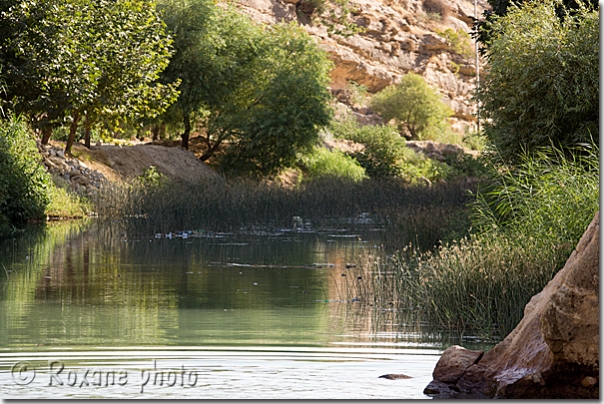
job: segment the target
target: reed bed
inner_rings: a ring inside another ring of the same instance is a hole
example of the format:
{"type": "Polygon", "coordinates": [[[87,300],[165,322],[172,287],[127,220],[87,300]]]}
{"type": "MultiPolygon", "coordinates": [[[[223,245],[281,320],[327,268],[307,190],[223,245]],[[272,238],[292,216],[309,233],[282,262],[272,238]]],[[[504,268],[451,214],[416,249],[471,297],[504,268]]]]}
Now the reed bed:
{"type": "Polygon", "coordinates": [[[364,265],[370,273],[371,285],[365,289],[371,292],[365,299],[372,300],[377,307],[395,307],[399,323],[424,321],[448,331],[463,335],[474,334],[485,340],[495,340],[508,334],[521,320],[525,306],[533,295],[539,292],[564,264],[599,208],[599,153],[595,150],[569,159],[558,153],[528,157],[521,166],[508,171],[500,169],[496,172],[493,184],[479,194],[471,210],[476,233],[445,244],[434,251],[418,251],[412,244],[391,255],[378,251],[365,257],[364,265]]]}
{"type": "Polygon", "coordinates": [[[278,185],[241,180],[228,181],[221,179],[201,179],[193,183],[173,182],[162,182],[151,185],[136,183],[125,186],[115,186],[107,187],[99,193],[96,203],[99,221],[131,236],[144,236],[181,230],[197,230],[219,232],[243,230],[293,228],[293,216],[298,216],[313,229],[329,227],[342,227],[353,228],[360,223],[372,223],[385,229],[384,244],[394,247],[401,243],[418,242],[424,250],[431,248],[446,234],[446,225],[471,199],[469,191],[476,186],[468,182],[443,183],[430,186],[410,186],[399,180],[368,180],[357,182],[334,179],[323,179],[304,183],[292,190],[278,185]]]}

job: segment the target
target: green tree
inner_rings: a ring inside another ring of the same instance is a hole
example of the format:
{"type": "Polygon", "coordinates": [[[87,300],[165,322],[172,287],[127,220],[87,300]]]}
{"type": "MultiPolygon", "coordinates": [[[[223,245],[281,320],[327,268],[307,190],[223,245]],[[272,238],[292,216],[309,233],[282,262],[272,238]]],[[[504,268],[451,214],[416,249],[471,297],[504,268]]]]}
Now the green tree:
{"type": "MultiPolygon", "coordinates": [[[[188,150],[188,143],[195,116],[219,116],[233,100],[233,94],[249,73],[249,64],[256,56],[256,45],[262,33],[259,27],[253,24],[250,19],[238,13],[232,8],[222,9],[209,0],[161,0],[158,7],[172,37],[175,52],[161,76],[161,82],[168,83],[181,79],[179,98],[158,120],[163,123],[179,120],[183,122],[182,146],[188,150]],[[202,108],[206,113],[198,113],[202,108]]],[[[209,158],[228,136],[218,131],[214,131],[206,137],[207,151],[202,160],[209,158]]]]}
{"type": "Polygon", "coordinates": [[[160,5],[163,17],[174,39],[175,53],[162,76],[162,81],[182,80],[178,101],[159,119],[165,123],[176,118],[183,121],[182,145],[187,149],[189,136],[194,125],[203,126],[202,137],[206,145],[201,160],[206,161],[220,152],[219,164],[227,173],[266,175],[296,162],[297,152],[311,147],[318,140],[318,128],[328,124],[331,115],[329,109],[328,74],[331,64],[312,38],[301,29],[293,25],[280,24],[270,27],[262,27],[232,7],[219,7],[207,0],[164,0],[160,5]]]}
{"type": "Polygon", "coordinates": [[[401,132],[406,134],[413,139],[420,139],[429,137],[431,132],[445,128],[447,124],[447,119],[453,112],[442,100],[439,92],[427,84],[422,77],[414,73],[404,75],[400,83],[389,86],[374,96],[370,103],[370,107],[386,121],[394,120],[401,132]]]}
{"type": "Polygon", "coordinates": [[[218,123],[220,132],[228,135],[229,145],[220,157],[221,166],[226,172],[265,175],[274,173],[280,168],[293,165],[298,152],[307,152],[318,141],[320,128],[330,124],[331,112],[328,102],[331,98],[328,90],[329,74],[332,65],[313,39],[301,28],[293,24],[278,24],[269,28],[258,43],[257,54],[250,66],[249,72],[233,94],[231,101],[219,114],[210,117],[210,127],[218,123]]]}
{"type": "Polygon", "coordinates": [[[164,30],[164,25],[156,14],[154,4],[141,0],[100,0],[93,2],[82,0],[12,0],[0,9],[0,52],[8,85],[7,97],[17,111],[27,113],[36,126],[41,126],[45,132],[44,141],[49,140],[47,128],[70,121],[70,132],[65,151],[70,151],[80,119],[85,116],[87,133],[98,116],[138,119],[143,116],[156,114],[166,108],[176,95],[174,86],[154,83],[159,73],[167,64],[170,53],[169,42],[164,30]]]}
{"type": "Polygon", "coordinates": [[[556,2],[527,3],[520,7],[512,6],[504,17],[497,18],[493,23],[492,37],[489,47],[489,71],[484,75],[479,96],[486,121],[485,130],[487,137],[505,160],[514,161],[525,151],[531,152],[539,147],[553,144],[565,148],[573,147],[577,143],[588,142],[598,134],[599,118],[599,29],[598,12],[582,8],[562,21],[556,15],[556,2]]]}
{"type": "MultiPolygon", "coordinates": [[[[513,4],[520,6],[525,3],[528,3],[534,0],[516,0],[512,2],[511,0],[486,0],[491,7],[484,11],[482,21],[475,21],[473,29],[473,34],[483,46],[482,51],[488,55],[488,47],[491,40],[492,24],[497,18],[506,15],[513,4]]],[[[554,5],[556,14],[562,21],[568,12],[572,13],[585,7],[589,7],[595,10],[598,8],[599,2],[596,0],[557,0],[554,5]]]]}

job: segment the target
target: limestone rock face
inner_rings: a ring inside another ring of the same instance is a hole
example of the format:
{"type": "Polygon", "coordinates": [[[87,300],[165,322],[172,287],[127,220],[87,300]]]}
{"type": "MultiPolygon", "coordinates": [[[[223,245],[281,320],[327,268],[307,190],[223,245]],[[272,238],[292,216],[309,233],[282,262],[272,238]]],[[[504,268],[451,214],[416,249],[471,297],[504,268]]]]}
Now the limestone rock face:
{"type": "Polygon", "coordinates": [[[464,394],[473,394],[504,398],[599,398],[599,309],[598,305],[599,279],[599,215],[597,214],[564,266],[540,293],[534,296],[526,306],[524,316],[516,328],[499,344],[487,353],[476,363],[468,367],[454,386],[447,386],[443,379],[439,385],[436,370],[434,376],[435,380],[426,393],[450,395],[452,391],[464,394]]]}
{"type": "MultiPolygon", "coordinates": [[[[331,73],[333,89],[347,88],[349,81],[366,86],[370,92],[376,92],[397,81],[404,74],[412,72],[422,75],[428,83],[439,89],[445,102],[455,111],[455,116],[462,130],[474,121],[475,105],[471,99],[475,85],[475,69],[471,43],[465,55],[455,52],[444,37],[438,34],[449,28],[456,31],[470,32],[474,13],[474,2],[470,0],[441,0],[437,1],[415,0],[350,0],[351,9],[355,10],[351,16],[351,22],[365,30],[349,37],[329,33],[325,27],[312,21],[303,11],[304,0],[240,0],[237,5],[255,20],[264,23],[271,24],[283,21],[297,21],[313,36],[317,38],[323,49],[328,52],[335,65],[331,73]],[[438,9],[430,9],[427,5],[436,3],[440,5],[438,9]]],[[[488,5],[486,0],[479,0],[477,10],[479,17],[488,5]]]]}

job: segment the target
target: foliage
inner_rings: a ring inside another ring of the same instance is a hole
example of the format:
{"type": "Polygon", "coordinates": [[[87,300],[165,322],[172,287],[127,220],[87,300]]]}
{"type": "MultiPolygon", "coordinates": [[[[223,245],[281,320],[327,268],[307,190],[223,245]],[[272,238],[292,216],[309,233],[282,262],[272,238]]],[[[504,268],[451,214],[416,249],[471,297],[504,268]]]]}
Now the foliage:
{"type": "MultiPolygon", "coordinates": [[[[352,6],[349,0],[302,0],[297,5],[297,11],[301,12],[311,17],[313,21],[326,27],[327,31],[331,34],[347,37],[363,32],[364,28],[360,26],[351,20],[351,16],[357,11],[356,7],[352,6]]],[[[297,15],[300,19],[300,14],[297,15]]]]}
{"type": "Polygon", "coordinates": [[[305,180],[312,180],[327,177],[335,177],[345,179],[349,179],[353,181],[360,181],[366,178],[365,170],[355,159],[336,149],[330,150],[323,147],[314,147],[311,153],[301,156],[300,160],[300,164],[304,169],[307,174],[305,180]]]}
{"type": "Polygon", "coordinates": [[[502,172],[500,167],[491,171],[496,184],[480,190],[472,209],[473,236],[446,245],[432,253],[414,254],[407,249],[392,261],[382,260],[380,264],[379,283],[389,282],[390,288],[381,290],[376,296],[377,303],[395,300],[401,315],[415,315],[449,330],[482,335],[486,338],[506,336],[522,318],[524,307],[531,297],[542,289],[545,285],[562,266],[599,208],[599,154],[594,148],[581,152],[582,157],[565,158],[563,152],[526,156],[518,167],[502,172]],[[384,279],[384,272],[395,274],[391,280],[384,279]]]}
{"type": "Polygon", "coordinates": [[[565,148],[571,147],[578,143],[586,143],[597,136],[599,123],[599,44],[599,12],[582,9],[560,21],[556,15],[554,2],[526,3],[522,8],[513,6],[504,17],[498,18],[493,22],[492,38],[489,47],[490,68],[484,79],[479,95],[485,120],[485,131],[489,140],[505,160],[514,161],[525,151],[531,152],[538,147],[553,144],[565,148]]]}
{"type": "Polygon", "coordinates": [[[351,100],[353,104],[358,106],[365,107],[368,102],[368,89],[365,85],[359,84],[351,80],[349,80],[347,88],[351,94],[351,100]]]}
{"type": "Polygon", "coordinates": [[[450,158],[445,162],[437,161],[415,152],[406,146],[406,142],[393,127],[387,125],[367,126],[360,126],[353,118],[340,122],[332,121],[331,129],[335,137],[350,140],[362,145],[364,149],[350,154],[363,167],[370,178],[376,178],[397,177],[410,184],[430,184],[434,182],[448,180],[469,175],[482,175],[482,163],[474,161],[472,157],[462,157],[450,158]]]}
{"type": "Polygon", "coordinates": [[[84,116],[88,130],[101,115],[106,119],[138,118],[155,115],[172,102],[175,94],[174,84],[164,85],[154,83],[158,74],[167,64],[170,53],[170,42],[165,33],[163,24],[156,14],[154,4],[143,0],[95,1],[71,0],[67,1],[13,0],[0,7],[0,50],[8,85],[7,98],[13,103],[15,110],[28,114],[36,127],[46,130],[67,120],[72,123],[66,150],[70,150],[79,120],[84,116]]]}
{"type": "Polygon", "coordinates": [[[46,207],[49,202],[48,189],[50,182],[50,178],[40,163],[40,157],[35,143],[27,126],[21,118],[13,116],[6,120],[0,121],[0,173],[0,223],[0,231],[7,231],[9,226],[20,228],[25,226],[28,221],[43,219],[46,207]]]}
{"type": "Polygon", "coordinates": [[[447,118],[452,115],[452,110],[444,104],[438,91],[428,85],[421,76],[414,73],[404,75],[400,83],[387,87],[371,99],[370,107],[387,121],[394,119],[401,131],[409,134],[412,139],[422,139],[430,136],[434,137],[433,132],[445,129],[448,123],[447,118]]]}
{"type": "Polygon", "coordinates": [[[447,40],[448,44],[453,51],[454,52],[463,57],[468,58],[472,57],[474,55],[474,51],[472,47],[470,35],[462,29],[455,30],[448,28],[443,31],[436,31],[436,33],[447,40]]]}
{"type": "Polygon", "coordinates": [[[142,174],[135,179],[135,183],[143,188],[158,188],[166,185],[168,178],[163,174],[157,171],[156,166],[149,166],[148,168],[144,169],[142,174]]]}
{"type": "Polygon", "coordinates": [[[175,103],[156,120],[155,124],[173,124],[179,121],[183,122],[182,146],[188,149],[188,140],[192,127],[192,120],[199,109],[209,100],[225,98],[231,88],[228,84],[246,68],[246,63],[237,63],[237,56],[246,52],[245,46],[234,46],[242,43],[241,38],[252,34],[252,28],[245,20],[239,19],[237,14],[232,14],[230,9],[226,12],[228,16],[219,21],[220,17],[219,10],[212,2],[204,0],[160,0],[157,7],[170,35],[172,36],[174,52],[167,67],[161,74],[160,82],[168,83],[180,80],[180,93],[175,103]],[[234,31],[234,38],[224,34],[229,30],[234,31]],[[232,24],[239,25],[239,30],[233,29],[232,24]],[[216,66],[229,67],[222,70],[216,66]],[[210,87],[215,82],[215,88],[210,87]]]}
{"type": "Polygon", "coordinates": [[[65,188],[56,184],[60,181],[53,177],[53,183],[50,184],[49,189],[49,203],[46,208],[45,211],[46,216],[52,218],[80,218],[85,216],[92,211],[92,207],[89,201],[83,197],[73,193],[71,193],[65,188]]]}
{"type": "Polygon", "coordinates": [[[181,78],[181,94],[176,104],[161,117],[164,123],[177,116],[184,122],[183,146],[187,147],[189,133],[195,124],[200,124],[206,147],[201,159],[207,161],[220,151],[218,162],[221,169],[228,174],[264,175],[273,173],[294,163],[298,152],[307,150],[318,140],[318,128],[328,123],[330,112],[327,105],[329,94],[327,90],[328,74],[331,64],[312,38],[296,25],[278,24],[271,27],[261,27],[231,6],[222,7],[205,0],[188,1],[164,0],[160,5],[164,19],[173,36],[176,52],[161,79],[167,82],[181,78]]]}
{"type": "Polygon", "coordinates": [[[208,127],[208,134],[217,133],[229,140],[229,145],[219,159],[221,171],[230,174],[267,175],[277,172],[280,168],[294,165],[298,152],[309,150],[318,140],[319,129],[329,123],[332,114],[328,104],[330,97],[327,87],[329,80],[328,73],[331,67],[326,55],[306,32],[292,24],[278,24],[271,27],[258,42],[258,56],[253,59],[245,73],[245,77],[236,82],[232,97],[221,102],[218,109],[211,112],[208,127]]]}
{"type": "Polygon", "coordinates": [[[353,154],[353,156],[366,171],[367,175],[372,178],[385,177],[395,177],[401,175],[401,170],[399,163],[405,156],[405,139],[400,136],[393,127],[380,125],[376,126],[360,126],[353,120],[349,120],[342,122],[332,122],[332,128],[335,137],[342,138],[364,145],[364,149],[353,154]]]}
{"type": "MultiPolygon", "coordinates": [[[[498,17],[506,15],[513,4],[517,6],[521,6],[525,3],[529,3],[534,0],[517,0],[513,1],[507,0],[486,0],[491,7],[483,12],[483,20],[475,22],[472,35],[483,45],[482,51],[488,55],[488,47],[491,40],[492,28],[492,24],[498,17]]],[[[600,3],[596,0],[557,0],[554,4],[557,17],[562,21],[568,12],[572,14],[585,7],[591,8],[593,10],[597,10],[600,3]]]]}

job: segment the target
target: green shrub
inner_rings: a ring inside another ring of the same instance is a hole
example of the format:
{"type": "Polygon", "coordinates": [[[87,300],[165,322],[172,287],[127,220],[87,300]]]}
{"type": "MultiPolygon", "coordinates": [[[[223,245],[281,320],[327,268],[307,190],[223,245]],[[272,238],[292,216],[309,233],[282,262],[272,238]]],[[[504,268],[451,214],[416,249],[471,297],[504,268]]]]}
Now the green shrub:
{"type": "Polygon", "coordinates": [[[398,165],[399,169],[399,176],[408,182],[413,184],[418,183],[430,183],[451,178],[457,174],[454,168],[445,163],[429,158],[422,154],[417,153],[410,149],[406,149],[404,154],[405,156],[403,160],[399,161],[398,165]]]}
{"type": "Polygon", "coordinates": [[[376,126],[360,126],[353,119],[342,122],[334,122],[331,129],[336,137],[350,140],[363,145],[364,149],[353,154],[353,156],[365,170],[368,176],[373,178],[380,177],[394,177],[399,176],[400,172],[399,161],[404,158],[406,147],[405,139],[400,136],[393,127],[380,125],[376,126]]]}
{"type": "Polygon", "coordinates": [[[50,177],[40,163],[40,156],[26,124],[19,118],[14,116],[9,119],[0,121],[0,170],[1,174],[0,179],[0,224],[5,232],[11,226],[22,228],[28,221],[43,219],[46,206],[49,202],[48,188],[50,183],[50,177]]]}
{"type": "Polygon", "coordinates": [[[422,77],[414,73],[404,75],[399,84],[389,86],[374,96],[370,103],[370,107],[386,121],[394,120],[401,132],[406,133],[413,139],[437,139],[438,135],[434,132],[445,129],[448,125],[447,119],[453,112],[442,100],[439,92],[427,84],[422,77]]]}
{"type": "Polygon", "coordinates": [[[580,9],[560,20],[556,14],[557,1],[524,3],[521,7],[511,5],[506,15],[495,19],[491,27],[489,48],[489,71],[484,76],[479,97],[482,104],[481,113],[485,122],[486,135],[503,158],[515,163],[524,151],[533,152],[537,147],[555,145],[565,148],[597,138],[599,117],[599,16],[597,10],[580,9]]]}
{"type": "Polygon", "coordinates": [[[335,177],[345,179],[349,179],[353,181],[358,181],[367,178],[364,168],[360,166],[356,160],[342,152],[338,150],[329,150],[323,147],[314,147],[312,152],[300,158],[300,163],[307,173],[309,180],[327,177],[335,177]]]}
{"type": "Polygon", "coordinates": [[[460,29],[456,31],[450,28],[445,29],[447,30],[435,32],[440,36],[447,40],[447,41],[452,51],[466,58],[471,58],[474,54],[474,49],[473,51],[470,35],[466,32],[460,29]]]}
{"type": "Polygon", "coordinates": [[[53,178],[54,183],[51,183],[49,187],[49,203],[45,210],[45,214],[50,217],[59,218],[82,218],[92,210],[90,203],[86,199],[68,191],[68,190],[61,186],[57,185],[57,181],[53,178]]]}

